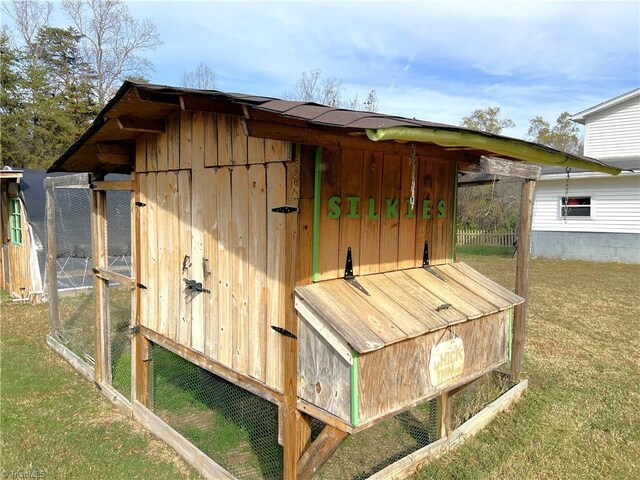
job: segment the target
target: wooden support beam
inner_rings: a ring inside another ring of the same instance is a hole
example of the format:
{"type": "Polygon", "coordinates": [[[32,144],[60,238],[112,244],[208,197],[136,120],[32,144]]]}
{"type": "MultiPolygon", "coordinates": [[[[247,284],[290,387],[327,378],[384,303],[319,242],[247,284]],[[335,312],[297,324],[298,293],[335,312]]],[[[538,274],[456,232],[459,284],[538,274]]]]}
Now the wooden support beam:
{"type": "Polygon", "coordinates": [[[54,335],[58,333],[59,327],[59,309],[57,279],[57,250],[56,227],[55,204],[55,198],[54,187],[45,181],[46,214],[47,234],[47,257],[46,261],[47,279],[47,295],[49,303],[49,310],[50,332],[54,335]]]}
{"type": "Polygon", "coordinates": [[[451,428],[451,413],[452,399],[453,395],[449,392],[444,392],[437,398],[436,433],[438,438],[446,437],[450,434],[451,428]]]}
{"type": "Polygon", "coordinates": [[[109,281],[115,282],[124,285],[130,289],[134,289],[136,285],[135,280],[125,275],[105,269],[101,268],[94,267],[94,274],[103,279],[109,281]]]}
{"type": "Polygon", "coordinates": [[[327,425],[321,432],[316,439],[305,452],[298,462],[297,480],[309,480],[321,465],[322,466],[331,456],[348,436],[346,432],[327,425]]]}
{"type": "MultiPolygon", "coordinates": [[[[108,347],[109,335],[108,280],[94,273],[95,332],[95,381],[99,383],[110,384],[110,368],[109,363],[110,351],[108,347]]],[[[92,253],[94,268],[99,269],[106,269],[108,263],[107,244],[107,228],[106,195],[105,191],[93,190],[91,196],[92,253]]]]}
{"type": "Polygon", "coordinates": [[[512,331],[512,346],[511,375],[513,381],[519,381],[524,361],[524,350],[526,334],[528,298],[528,280],[531,240],[531,232],[536,180],[527,180],[522,184],[521,199],[516,274],[515,293],[524,298],[525,302],[514,307],[514,315],[512,331]]]}
{"type": "Polygon", "coordinates": [[[142,87],[136,87],[135,90],[137,96],[141,101],[157,103],[163,103],[173,105],[179,105],[179,99],[176,94],[159,92],[152,90],[146,89],[142,87]]]}
{"type": "MultiPolygon", "coordinates": [[[[333,148],[362,149],[400,155],[410,155],[412,151],[411,144],[387,141],[373,142],[362,134],[354,135],[313,128],[307,128],[248,119],[246,123],[249,135],[254,137],[289,141],[305,145],[323,146],[333,148]]],[[[457,161],[466,159],[475,161],[476,156],[466,156],[470,154],[458,152],[448,152],[439,146],[420,143],[415,143],[417,156],[428,156],[457,161]]]]}
{"type": "MultiPolygon", "coordinates": [[[[293,294],[296,283],[297,274],[298,228],[299,212],[286,214],[285,221],[285,236],[284,255],[288,260],[286,268],[283,288],[285,292],[284,313],[285,329],[293,334],[293,339],[287,336],[282,338],[284,377],[283,434],[283,474],[285,480],[296,480],[298,471],[298,461],[310,443],[311,430],[309,419],[297,409],[298,397],[297,393],[298,369],[298,333],[299,329],[297,312],[294,307],[294,301],[293,294]]],[[[287,194],[286,204],[298,208],[300,185],[300,158],[286,164],[287,174],[286,190],[287,194]]]]}
{"type": "Polygon", "coordinates": [[[143,326],[139,326],[140,333],[152,342],[180,356],[185,359],[218,376],[247,390],[252,393],[277,405],[282,405],[284,402],[282,394],[269,388],[263,383],[253,378],[239,373],[221,364],[214,361],[202,354],[184,346],[158,333],[143,326]]]}
{"type": "Polygon", "coordinates": [[[56,339],[52,336],[48,335],[46,340],[49,347],[51,348],[61,356],[81,375],[90,382],[94,382],[94,368],[74,353],[68,349],[56,339]]]}
{"type": "Polygon", "coordinates": [[[165,119],[147,118],[128,116],[121,116],[115,119],[120,129],[124,131],[131,131],[145,133],[164,133],[166,130],[166,123],[165,119]]]}
{"type": "Polygon", "coordinates": [[[124,180],[122,181],[96,181],[91,184],[91,188],[95,190],[110,191],[131,191],[134,189],[134,185],[132,181],[128,180],[124,180]]]}
{"type": "Polygon", "coordinates": [[[170,446],[189,464],[197,470],[204,478],[220,480],[236,480],[235,477],[228,472],[195,446],[188,440],[139,402],[134,400],[132,404],[134,418],[144,427],[153,433],[170,446]]]}
{"type": "Polygon", "coordinates": [[[135,160],[135,145],[132,143],[110,143],[98,142],[96,145],[98,149],[98,158],[101,163],[119,165],[132,165],[135,160]]]}

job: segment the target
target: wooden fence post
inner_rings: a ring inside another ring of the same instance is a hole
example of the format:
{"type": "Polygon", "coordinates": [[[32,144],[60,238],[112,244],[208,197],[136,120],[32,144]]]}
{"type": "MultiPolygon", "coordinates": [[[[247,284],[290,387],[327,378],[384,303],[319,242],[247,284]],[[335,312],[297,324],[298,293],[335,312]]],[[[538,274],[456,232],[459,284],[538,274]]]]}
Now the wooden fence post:
{"type": "Polygon", "coordinates": [[[521,197],[519,230],[516,271],[515,293],[524,298],[525,302],[516,306],[514,310],[512,345],[511,374],[513,382],[519,381],[524,361],[524,348],[526,333],[528,298],[528,278],[531,242],[531,231],[536,180],[525,180],[522,186],[521,197]]]}
{"type": "Polygon", "coordinates": [[[55,206],[55,187],[50,183],[45,182],[47,235],[47,261],[46,265],[47,271],[47,293],[49,305],[50,333],[56,338],[59,328],[59,308],[57,282],[57,248],[56,229],[55,206]]]}
{"type": "MultiPolygon", "coordinates": [[[[110,382],[109,350],[108,346],[109,324],[108,293],[108,280],[94,273],[93,279],[94,289],[95,319],[95,382],[109,384],[110,382]]],[[[92,258],[94,268],[105,269],[107,265],[107,235],[106,192],[101,190],[91,190],[91,197],[92,258]]]]}

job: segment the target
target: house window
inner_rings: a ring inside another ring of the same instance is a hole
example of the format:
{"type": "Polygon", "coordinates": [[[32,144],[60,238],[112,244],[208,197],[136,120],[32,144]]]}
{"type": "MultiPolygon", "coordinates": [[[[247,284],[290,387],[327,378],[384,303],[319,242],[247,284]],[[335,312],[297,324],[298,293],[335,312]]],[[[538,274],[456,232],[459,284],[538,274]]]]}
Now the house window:
{"type": "Polygon", "coordinates": [[[568,217],[591,217],[592,203],[590,196],[571,196],[567,197],[561,197],[560,216],[561,218],[568,217]]]}
{"type": "Polygon", "coordinates": [[[21,206],[19,198],[12,198],[9,200],[10,214],[10,240],[12,244],[22,245],[22,234],[21,211],[21,206]]]}

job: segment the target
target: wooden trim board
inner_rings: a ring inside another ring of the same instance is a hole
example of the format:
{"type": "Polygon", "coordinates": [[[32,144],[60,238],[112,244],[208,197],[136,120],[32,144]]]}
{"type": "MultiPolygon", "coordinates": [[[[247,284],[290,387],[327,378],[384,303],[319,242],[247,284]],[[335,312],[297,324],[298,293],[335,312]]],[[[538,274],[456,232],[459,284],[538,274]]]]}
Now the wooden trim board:
{"type": "Polygon", "coordinates": [[[282,405],[283,401],[283,394],[279,392],[274,391],[264,384],[252,378],[237,372],[207,357],[203,354],[188,348],[154,331],[140,325],[140,333],[150,341],[197,365],[206,370],[268,401],[277,405],[282,405]]]}
{"type": "Polygon", "coordinates": [[[56,339],[50,335],[47,335],[46,341],[48,346],[61,356],[66,361],[82,376],[87,380],[94,383],[94,368],[74,353],[69,350],[61,343],[56,339]]]}
{"type": "Polygon", "coordinates": [[[456,448],[466,441],[470,437],[476,434],[492,421],[499,413],[504,411],[511,405],[518,400],[528,385],[528,380],[523,380],[487,406],[481,411],[452,432],[449,436],[440,439],[405,457],[391,465],[371,476],[368,480],[384,480],[405,478],[416,473],[431,461],[456,448]]]}
{"type": "Polygon", "coordinates": [[[201,451],[180,434],[143,405],[135,400],[133,403],[133,417],[143,426],[153,433],[170,446],[189,464],[207,479],[223,480],[226,479],[233,480],[236,478],[201,451]]]}

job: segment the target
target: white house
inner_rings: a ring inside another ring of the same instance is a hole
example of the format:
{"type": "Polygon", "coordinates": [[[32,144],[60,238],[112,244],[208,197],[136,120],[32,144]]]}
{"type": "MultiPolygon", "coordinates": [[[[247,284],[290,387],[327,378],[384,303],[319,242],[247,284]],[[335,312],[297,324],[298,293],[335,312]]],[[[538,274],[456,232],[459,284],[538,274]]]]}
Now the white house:
{"type": "Polygon", "coordinates": [[[532,255],[553,258],[576,259],[640,263],[640,87],[571,116],[571,120],[585,125],[585,141],[584,154],[626,170],[617,176],[574,170],[570,171],[567,191],[566,170],[556,167],[543,168],[541,177],[536,188],[536,199],[534,205],[532,255]]]}

